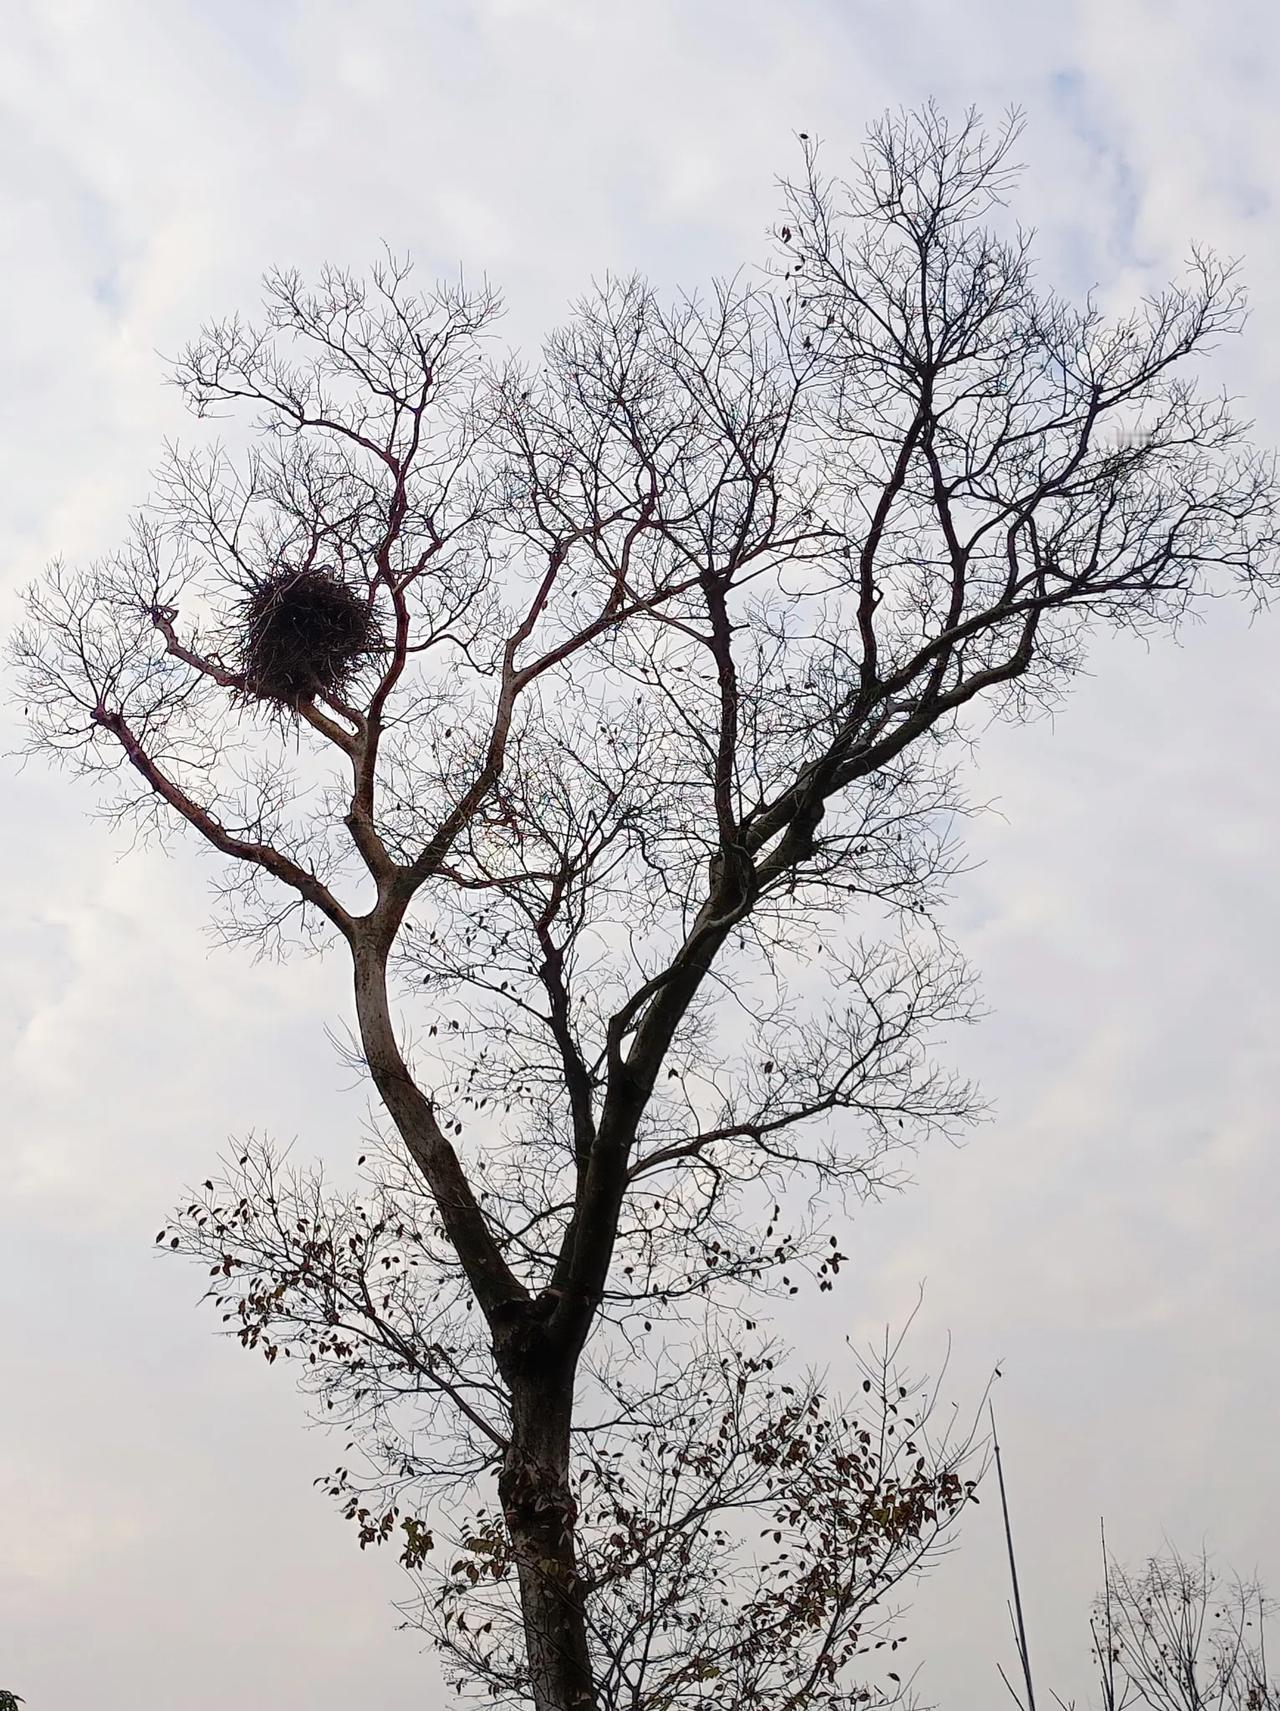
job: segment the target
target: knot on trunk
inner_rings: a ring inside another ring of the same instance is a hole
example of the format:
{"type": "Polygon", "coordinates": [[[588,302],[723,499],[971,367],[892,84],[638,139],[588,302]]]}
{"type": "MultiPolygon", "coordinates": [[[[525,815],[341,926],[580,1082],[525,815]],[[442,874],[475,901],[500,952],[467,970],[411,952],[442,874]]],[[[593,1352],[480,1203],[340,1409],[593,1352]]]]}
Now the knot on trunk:
{"type": "Polygon", "coordinates": [[[716,852],[709,860],[710,904],[714,914],[708,925],[736,921],[746,914],[754,903],[759,893],[759,880],[753,856],[745,846],[734,843],[716,852]]]}
{"type": "Polygon", "coordinates": [[[494,1356],[501,1372],[508,1382],[546,1373],[551,1356],[551,1346],[546,1328],[562,1297],[560,1290],[547,1289],[537,1296],[512,1299],[502,1303],[490,1313],[494,1356]]]}

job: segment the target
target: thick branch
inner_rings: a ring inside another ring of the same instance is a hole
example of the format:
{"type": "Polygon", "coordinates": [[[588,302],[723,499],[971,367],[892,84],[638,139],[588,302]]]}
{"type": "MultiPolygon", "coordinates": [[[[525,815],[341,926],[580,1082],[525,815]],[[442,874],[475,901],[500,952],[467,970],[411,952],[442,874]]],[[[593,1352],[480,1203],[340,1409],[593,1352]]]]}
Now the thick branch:
{"type": "Polygon", "coordinates": [[[321,880],[270,845],[237,838],[166,775],[146,753],[121,714],[99,706],[93,720],[116,738],[130,763],[150,787],[221,854],[257,866],[281,881],[330,920],[350,941],[356,923],[321,880]]]}

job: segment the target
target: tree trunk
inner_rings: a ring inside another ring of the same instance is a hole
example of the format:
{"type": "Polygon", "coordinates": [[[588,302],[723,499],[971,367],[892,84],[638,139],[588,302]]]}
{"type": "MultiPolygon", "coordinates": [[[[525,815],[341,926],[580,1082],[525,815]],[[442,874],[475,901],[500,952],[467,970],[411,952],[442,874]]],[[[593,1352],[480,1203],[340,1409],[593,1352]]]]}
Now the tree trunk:
{"type": "Polygon", "coordinates": [[[552,1374],[545,1371],[519,1375],[512,1384],[512,1436],[500,1480],[500,1495],[516,1558],[533,1703],[537,1711],[596,1711],[598,1703],[588,1645],[584,1590],[577,1566],[575,1542],[576,1507],[569,1483],[569,1431],[573,1401],[573,1371],[552,1374]]]}

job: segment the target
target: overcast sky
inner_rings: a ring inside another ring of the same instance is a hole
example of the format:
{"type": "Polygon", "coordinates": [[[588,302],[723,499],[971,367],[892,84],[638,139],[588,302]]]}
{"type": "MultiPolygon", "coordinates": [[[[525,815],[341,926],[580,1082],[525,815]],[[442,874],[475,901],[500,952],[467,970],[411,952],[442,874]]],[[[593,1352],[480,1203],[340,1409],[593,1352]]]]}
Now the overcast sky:
{"type": "MultiPolygon", "coordinates": [[[[83,558],[118,541],[165,435],[188,430],[160,361],[211,315],[252,310],[268,264],[368,263],[384,240],[431,273],[485,272],[508,293],[510,335],[532,345],[592,275],[634,269],[687,285],[759,260],[799,129],[823,136],[833,165],[884,107],[935,96],[948,108],[1027,109],[1021,216],[1039,228],[1042,278],[1120,304],[1175,270],[1193,237],[1243,256],[1255,314],[1219,367],[1268,441],[1280,440],[1280,29],[1266,0],[1059,0],[474,0],[341,4],[328,0],[9,0],[0,10],[2,606],[53,554],[83,558]]],[[[953,928],[983,975],[989,1018],[953,1042],[956,1065],[980,1078],[998,1116],[965,1148],[921,1157],[913,1189],[859,1219],[851,1271],[808,1355],[840,1367],[841,1339],[901,1317],[925,1280],[921,1358],[953,1338],[953,1391],[973,1395],[994,1362],[1033,1648],[1044,1684],[1082,1693],[1099,1513],[1121,1555],[1202,1541],[1280,1590],[1280,1262],[1275,1235],[1280,1172],[1279,613],[1256,621],[1225,605],[1177,643],[1102,648],[1056,723],[989,732],[974,791],[999,809],[975,825],[953,928]]],[[[155,1258],[150,1240],[184,1182],[202,1177],[227,1137],[253,1127],[346,1161],[366,1104],[325,1036],[348,1012],[340,961],[276,968],[208,947],[204,865],[193,852],[129,851],[71,781],[2,761],[0,1260],[0,1681],[39,1711],[326,1711],[446,1706],[433,1665],[394,1624],[395,1566],[365,1553],[311,1485],[339,1448],[311,1431],[287,1379],[214,1337],[193,1272],[155,1258]]],[[[1011,1659],[992,1490],[909,1625],[926,1692],[953,1711],[998,1705],[994,1658],[1011,1659]]]]}

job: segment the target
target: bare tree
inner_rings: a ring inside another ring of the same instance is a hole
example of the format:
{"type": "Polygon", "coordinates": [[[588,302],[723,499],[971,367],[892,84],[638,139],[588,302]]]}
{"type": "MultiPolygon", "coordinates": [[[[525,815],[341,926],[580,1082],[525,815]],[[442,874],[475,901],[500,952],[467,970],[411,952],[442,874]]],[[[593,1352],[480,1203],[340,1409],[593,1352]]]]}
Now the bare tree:
{"type": "MultiPolygon", "coordinates": [[[[1280,1711],[1280,1686],[1269,1677],[1265,1641],[1266,1622],[1275,1607],[1259,1584],[1234,1576],[1224,1580],[1203,1548],[1198,1558],[1188,1559],[1170,1547],[1164,1555],[1149,1557],[1138,1572],[1126,1569],[1107,1550],[1105,1523],[1101,1529],[1103,1586],[1090,1611],[1090,1629],[1101,1711],[1125,1711],[1134,1706],[1153,1711],[1280,1711]]],[[[1019,1693],[1002,1667],[996,1667],[1018,1711],[1035,1711],[1034,1685],[1021,1624],[1014,1622],[1023,1677],[1023,1693],[1019,1693]]],[[[1051,1696],[1061,1711],[1074,1711],[1075,1703],[1054,1692],[1051,1696]]],[[[1010,1546],[1011,1577],[1016,1590],[1017,1574],[1010,1546]]]]}
{"type": "Polygon", "coordinates": [[[1131,1571],[1107,1556],[1105,1584],[1092,1613],[1094,1648],[1104,1686],[1104,1706],[1110,1711],[1130,1706],[1150,1707],[1154,1711],[1274,1711],[1280,1704],[1280,1684],[1268,1677],[1264,1628],[1271,1606],[1259,1585],[1233,1577],[1224,1581],[1205,1552],[1191,1560],[1172,1550],[1148,1559],[1139,1571],[1131,1571]]]}
{"type": "MultiPolygon", "coordinates": [[[[641,281],[611,282],[583,301],[532,366],[490,355],[495,297],[461,287],[415,296],[406,268],[269,278],[266,323],[212,325],[177,363],[176,379],[200,416],[246,412],[258,430],[247,445],[171,452],[128,547],[84,572],[57,568],[36,588],[15,656],[36,745],[116,787],[111,810],[157,832],[189,827],[220,856],[223,930],[267,948],[336,940],[351,955],[358,1046],[389,1126],[372,1147],[367,1193],[333,1198],[252,1150],[168,1238],[210,1257],[233,1325],[269,1355],[300,1346],[327,1402],[367,1419],[375,1445],[389,1409],[411,1410],[415,1426],[383,1435],[418,1490],[500,1469],[492,1586],[518,1585],[522,1637],[486,1685],[543,1711],[716,1702],[687,1672],[710,1657],[727,1670],[724,1704],[853,1706],[861,1549],[829,1547],[838,1569],[808,1582],[811,1671],[788,1681],[733,1654],[745,1609],[792,1637],[801,1608],[760,1571],[722,1627],[703,1597],[696,1479],[753,1479],[751,1443],[794,1441],[804,1562],[876,1518],[899,1562],[952,1506],[949,1460],[919,1448],[921,1489],[838,1513],[839,1480],[878,1489],[835,1410],[819,1435],[761,1398],[744,1420],[714,1314],[839,1268],[831,1211],[893,1178],[895,1148],[972,1120],[974,1093],[932,1061],[934,1035],[973,1014],[972,987],[937,918],[956,861],[954,760],[978,710],[1021,718],[1061,694],[1096,628],[1165,629],[1214,591],[1271,589],[1276,510],[1272,464],[1249,450],[1224,399],[1199,394],[1188,371],[1243,310],[1231,268],[1196,254],[1187,278],[1116,322],[1036,289],[1025,237],[1003,217],[1016,125],[992,135],[929,110],[878,125],[848,183],[825,178],[812,144],[786,197],[772,277],[665,304],[641,281]],[[707,1473],[643,1438],[654,1395],[669,1381],[724,1452],[707,1473]],[[645,1472],[612,1544],[591,1519],[610,1432],[626,1432],[645,1472]],[[641,1517],[668,1506],[678,1582],[694,1590],[665,1605],[641,1517]]],[[[430,1530],[415,1509],[407,1544],[416,1561],[430,1530]]]]}

